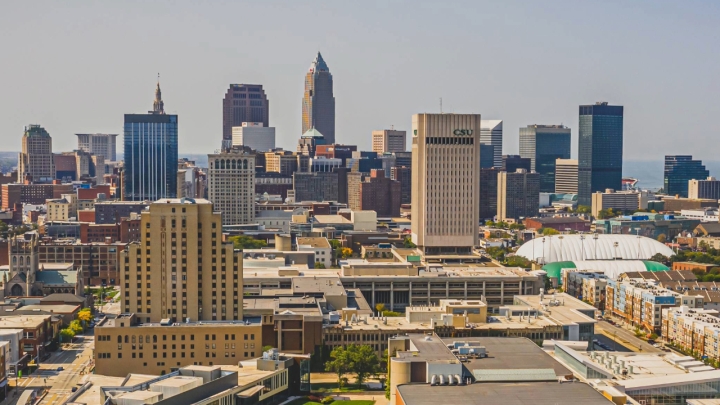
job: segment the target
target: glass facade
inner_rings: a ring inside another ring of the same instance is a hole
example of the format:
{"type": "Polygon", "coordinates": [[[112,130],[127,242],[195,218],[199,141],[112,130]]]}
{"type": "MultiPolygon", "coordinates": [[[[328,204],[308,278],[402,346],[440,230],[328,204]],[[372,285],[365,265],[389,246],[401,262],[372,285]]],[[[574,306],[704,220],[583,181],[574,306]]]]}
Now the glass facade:
{"type": "Polygon", "coordinates": [[[535,171],[540,174],[540,192],[555,192],[555,168],[557,159],[569,159],[571,148],[571,130],[561,125],[530,125],[525,128],[520,128],[520,133],[519,145],[521,157],[531,159],[531,170],[535,171]]]}
{"type": "Polygon", "coordinates": [[[608,189],[621,190],[622,186],[623,132],[623,126],[624,106],[612,106],[605,102],[579,106],[578,176],[578,195],[579,205],[591,206],[592,200],[592,193],[608,189]]]}
{"type": "Polygon", "coordinates": [[[709,381],[674,385],[643,389],[626,389],[626,394],[631,397],[636,401],[649,405],[685,405],[688,399],[720,398],[720,380],[709,381]]]}
{"type": "Polygon", "coordinates": [[[175,198],[177,194],[178,148],[178,115],[151,114],[126,114],[124,124],[124,199],[130,201],[155,200],[163,198],[175,198]]]}
{"type": "Polygon", "coordinates": [[[700,160],[693,160],[691,155],[666,155],[664,169],[664,191],[670,196],[678,195],[681,197],[688,197],[688,185],[690,180],[704,180],[709,176],[709,172],[705,167],[700,160]]]}

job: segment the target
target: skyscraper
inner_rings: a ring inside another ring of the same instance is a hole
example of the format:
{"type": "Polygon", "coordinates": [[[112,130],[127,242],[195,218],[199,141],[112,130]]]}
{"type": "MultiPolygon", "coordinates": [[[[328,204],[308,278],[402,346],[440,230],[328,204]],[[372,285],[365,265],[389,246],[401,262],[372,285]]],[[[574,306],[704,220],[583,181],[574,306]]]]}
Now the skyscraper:
{"type": "Polygon", "coordinates": [[[555,193],[570,194],[578,194],[578,161],[575,159],[557,159],[555,167],[556,171],[555,176],[555,193]]]}
{"type": "Polygon", "coordinates": [[[28,125],[25,129],[22,139],[22,149],[18,159],[18,182],[21,183],[28,179],[32,179],[33,182],[51,182],[55,177],[55,172],[52,148],[52,139],[47,131],[39,125],[28,125]]]}
{"type": "Polygon", "coordinates": [[[514,173],[518,169],[523,169],[529,172],[531,171],[531,159],[522,157],[519,155],[502,155],[502,163],[499,169],[506,172],[514,173]]]}
{"type": "Polygon", "coordinates": [[[474,247],[478,245],[480,150],[480,138],[481,118],[480,114],[415,114],[413,118],[412,163],[412,181],[411,226],[413,242],[427,255],[450,254],[471,255],[474,247]]]}
{"type": "Polygon", "coordinates": [[[397,152],[402,152],[406,151],[406,131],[402,131],[391,129],[389,130],[376,130],[372,131],[372,151],[376,152],[379,154],[397,152]]]}
{"type": "MultiPolygon", "coordinates": [[[[494,148],[493,157],[493,167],[501,168],[502,162],[503,125],[503,120],[481,120],[480,143],[484,145],[489,145],[494,148]]],[[[482,165],[486,168],[491,166],[482,165]]]]}
{"type": "Polygon", "coordinates": [[[75,134],[78,138],[78,149],[97,156],[103,156],[106,161],[116,161],[116,142],[117,134],[75,134]]]}
{"type": "Polygon", "coordinates": [[[599,102],[593,105],[580,105],[579,110],[578,174],[578,205],[590,206],[592,202],[592,193],[609,189],[620,190],[622,186],[623,140],[623,106],[612,106],[605,102],[599,102]]]}
{"type": "Polygon", "coordinates": [[[131,201],[154,200],[176,197],[177,189],[178,149],[178,115],[166,115],[161,95],[159,81],[155,93],[155,99],[152,110],[145,114],[126,114],[124,118],[124,186],[125,190],[124,198],[131,201]]]}
{"type": "Polygon", "coordinates": [[[335,143],[335,99],[333,93],[333,79],[328,67],[319,51],[305,77],[305,89],[302,104],[302,134],[313,128],[320,132],[325,138],[326,144],[330,145],[335,143]]]}
{"type": "Polygon", "coordinates": [[[540,177],[538,173],[532,173],[528,172],[524,169],[517,169],[517,172],[499,172],[497,184],[498,189],[497,194],[497,220],[502,221],[509,219],[520,219],[520,218],[537,216],[539,209],[539,192],[540,177]]]}
{"type": "Polygon", "coordinates": [[[122,290],[121,306],[123,313],[135,313],[143,322],[159,322],[163,319],[179,321],[243,320],[243,297],[242,252],[234,250],[232,242],[223,242],[221,216],[210,201],[202,199],[162,199],[151,204],[141,215],[141,241],[129,244],[121,253],[121,279],[126,280],[122,290]]]}
{"type": "Polygon", "coordinates": [[[230,146],[232,139],[232,128],[242,126],[243,122],[258,122],[262,123],[264,127],[269,127],[269,102],[261,84],[231,84],[223,100],[223,141],[225,141],[225,146],[230,146]]]}
{"type": "Polygon", "coordinates": [[[709,176],[709,172],[705,167],[700,160],[693,160],[691,155],[666,155],[664,169],[664,191],[670,196],[678,195],[681,197],[688,197],[688,186],[690,180],[704,180],[709,176]]]}
{"type": "Polygon", "coordinates": [[[255,175],[255,156],[250,148],[241,146],[223,150],[222,153],[208,154],[208,197],[215,205],[216,210],[222,212],[222,225],[236,225],[253,223],[255,216],[255,193],[254,189],[255,175]]]}
{"type": "Polygon", "coordinates": [[[529,125],[524,128],[520,128],[519,135],[519,144],[520,156],[531,159],[531,171],[537,172],[540,176],[540,192],[554,192],[555,188],[555,165],[557,159],[569,159],[571,151],[571,129],[562,125],[529,125]]]}

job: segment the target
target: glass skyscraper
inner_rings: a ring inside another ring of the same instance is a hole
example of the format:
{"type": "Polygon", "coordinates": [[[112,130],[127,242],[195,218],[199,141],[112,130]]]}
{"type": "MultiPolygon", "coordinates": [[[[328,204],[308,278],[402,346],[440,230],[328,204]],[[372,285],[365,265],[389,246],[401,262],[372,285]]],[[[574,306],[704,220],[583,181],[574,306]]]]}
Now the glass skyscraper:
{"type": "Polygon", "coordinates": [[[327,144],[330,145],[335,144],[335,99],[333,93],[333,79],[328,67],[318,51],[316,58],[312,63],[305,77],[305,89],[302,104],[302,134],[313,128],[322,134],[327,144]]]}
{"type": "Polygon", "coordinates": [[[709,176],[709,172],[705,167],[700,160],[693,160],[691,155],[666,155],[664,169],[664,191],[670,196],[688,197],[689,180],[704,180],[709,176]]]}
{"type": "Polygon", "coordinates": [[[557,159],[569,159],[571,150],[571,129],[561,125],[529,125],[524,128],[520,128],[519,135],[519,148],[521,157],[531,159],[531,170],[540,174],[540,192],[555,192],[555,164],[557,159]]]}
{"type": "Polygon", "coordinates": [[[124,199],[129,201],[156,200],[163,198],[175,198],[177,194],[178,148],[178,115],[166,115],[158,82],[153,110],[145,114],[125,114],[124,122],[124,199]]]}
{"type": "Polygon", "coordinates": [[[578,205],[592,206],[592,193],[607,189],[622,190],[623,136],[623,124],[624,106],[612,106],[605,102],[599,102],[593,105],[580,105],[579,110],[578,174],[578,205]]]}

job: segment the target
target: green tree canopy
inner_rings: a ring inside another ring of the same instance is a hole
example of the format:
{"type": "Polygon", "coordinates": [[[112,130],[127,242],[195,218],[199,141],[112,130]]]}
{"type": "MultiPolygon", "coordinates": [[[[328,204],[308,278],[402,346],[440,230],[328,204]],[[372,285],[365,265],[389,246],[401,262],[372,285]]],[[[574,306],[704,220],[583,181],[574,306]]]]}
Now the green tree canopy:
{"type": "Polygon", "coordinates": [[[255,239],[249,236],[243,235],[239,235],[237,236],[232,236],[227,239],[233,243],[235,249],[259,249],[263,248],[267,246],[266,242],[262,240],[255,239]]]}
{"type": "Polygon", "coordinates": [[[403,244],[404,248],[416,248],[417,246],[414,242],[413,244],[411,237],[407,236],[409,237],[405,237],[404,240],[403,244]]]}
{"type": "Polygon", "coordinates": [[[330,354],[331,360],[325,363],[325,370],[336,374],[338,381],[338,385],[341,386],[343,376],[350,371],[351,363],[350,355],[344,346],[338,346],[334,348],[330,354]]]}
{"type": "Polygon", "coordinates": [[[542,228],[541,232],[543,236],[549,236],[556,235],[560,234],[560,232],[552,228],[542,228]]]}

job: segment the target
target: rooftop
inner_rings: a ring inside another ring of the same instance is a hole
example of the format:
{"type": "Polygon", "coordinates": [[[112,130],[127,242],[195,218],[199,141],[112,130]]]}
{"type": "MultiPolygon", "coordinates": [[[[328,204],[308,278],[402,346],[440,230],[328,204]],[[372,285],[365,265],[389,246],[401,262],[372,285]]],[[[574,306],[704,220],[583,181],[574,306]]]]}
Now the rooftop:
{"type": "Polygon", "coordinates": [[[297,237],[297,245],[306,245],[310,246],[314,248],[331,248],[328,240],[324,237],[297,237]]]}
{"type": "Polygon", "coordinates": [[[555,405],[563,403],[568,403],[588,405],[607,405],[611,403],[604,396],[589,386],[578,382],[558,384],[557,382],[526,382],[524,383],[479,383],[462,386],[432,386],[428,384],[410,384],[398,386],[398,392],[404,404],[411,405],[459,404],[468,405],[555,405]]]}
{"type": "Polygon", "coordinates": [[[50,315],[7,315],[5,316],[0,316],[0,329],[16,329],[33,328],[37,326],[52,316],[50,315]]]}

